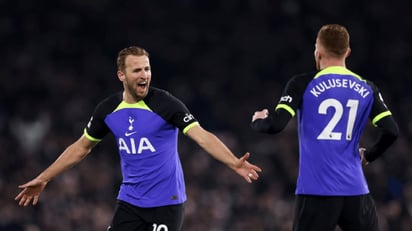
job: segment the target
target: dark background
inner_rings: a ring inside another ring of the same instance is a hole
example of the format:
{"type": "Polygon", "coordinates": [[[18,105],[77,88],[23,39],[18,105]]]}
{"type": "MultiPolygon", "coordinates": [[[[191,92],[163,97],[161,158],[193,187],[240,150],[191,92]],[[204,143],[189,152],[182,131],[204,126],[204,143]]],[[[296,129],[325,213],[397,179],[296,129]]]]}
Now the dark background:
{"type": "MultiPolygon", "coordinates": [[[[275,136],[259,134],[250,129],[249,123],[255,110],[273,106],[277,102],[286,81],[294,74],[314,70],[313,53],[316,33],[322,24],[337,23],[345,25],[351,34],[352,53],[347,65],[351,70],[375,82],[380,88],[401,129],[401,136],[382,158],[364,169],[380,215],[383,231],[412,230],[412,174],[411,139],[412,125],[409,120],[412,106],[411,50],[412,26],[411,5],[406,1],[366,0],[329,1],[317,0],[265,0],[209,0],[149,1],[80,0],[68,1],[0,0],[0,231],[65,231],[71,230],[84,231],[105,230],[111,219],[120,180],[118,156],[112,137],[105,138],[83,162],[52,181],[41,195],[39,206],[19,207],[13,199],[19,191],[18,186],[34,177],[54,160],[65,148],[79,137],[96,104],[109,94],[123,89],[116,76],[115,60],[119,50],[130,45],[141,45],[151,53],[152,85],[166,89],[182,100],[205,128],[215,133],[239,156],[250,150],[252,154],[251,161],[265,169],[257,183],[249,184],[222,164],[214,160],[191,141],[182,135],[179,147],[186,180],[188,197],[185,214],[185,230],[197,231],[250,230],[290,230],[298,163],[298,151],[295,119],[290,122],[286,130],[275,136]]],[[[361,145],[371,144],[375,134],[368,128],[361,145]]]]}

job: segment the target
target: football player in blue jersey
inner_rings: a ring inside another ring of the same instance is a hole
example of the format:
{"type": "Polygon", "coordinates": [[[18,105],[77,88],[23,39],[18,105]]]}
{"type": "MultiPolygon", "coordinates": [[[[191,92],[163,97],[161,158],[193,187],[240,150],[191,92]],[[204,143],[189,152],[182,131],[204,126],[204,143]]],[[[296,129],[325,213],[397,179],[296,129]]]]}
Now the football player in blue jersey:
{"type": "Polygon", "coordinates": [[[183,173],[178,151],[178,135],[180,131],[192,139],[209,154],[226,165],[250,183],[258,178],[261,171],[259,167],[248,162],[249,152],[238,159],[225,144],[214,134],[204,129],[183,103],[167,91],[150,86],[151,80],[151,69],[148,52],[141,47],[133,46],[124,49],[119,52],[117,60],[118,71],[117,75],[123,86],[123,90],[107,97],[97,105],[89,122],[85,127],[83,135],[76,141],[65,149],[57,159],[34,179],[18,187],[23,190],[14,198],[22,206],[34,205],[38,203],[40,193],[43,191],[48,182],[86,157],[97,143],[101,141],[108,133],[112,133],[115,137],[120,157],[122,174],[122,183],[117,197],[118,203],[111,223],[108,230],[115,231],[145,231],[149,230],[160,231],[178,231],[182,229],[184,203],[186,199],[186,193],[183,173]]]}
{"type": "Polygon", "coordinates": [[[317,35],[314,54],[317,72],[297,75],[290,79],[285,88],[280,99],[273,108],[256,111],[253,116],[251,125],[254,130],[266,133],[278,133],[283,130],[292,117],[297,116],[299,141],[299,171],[296,190],[296,202],[293,231],[334,231],[337,225],[344,231],[379,231],[377,214],[373,199],[370,194],[362,167],[378,158],[396,139],[399,133],[397,124],[382,97],[376,85],[370,81],[363,78],[346,67],[346,58],[350,55],[349,34],[345,26],[334,24],[329,24],[321,27],[317,35]],[[359,147],[360,138],[368,121],[372,123],[379,135],[375,143],[367,147],[359,147]]]}

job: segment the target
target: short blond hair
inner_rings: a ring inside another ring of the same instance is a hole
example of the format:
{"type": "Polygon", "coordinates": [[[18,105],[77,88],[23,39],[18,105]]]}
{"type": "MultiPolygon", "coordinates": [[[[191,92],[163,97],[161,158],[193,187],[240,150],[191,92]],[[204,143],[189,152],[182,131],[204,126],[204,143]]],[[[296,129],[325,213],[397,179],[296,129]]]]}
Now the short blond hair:
{"type": "Polygon", "coordinates": [[[346,53],[350,45],[350,36],[348,30],[344,26],[337,24],[328,24],[321,27],[317,35],[317,38],[320,45],[324,47],[325,51],[329,54],[336,57],[343,57],[346,53]]]}

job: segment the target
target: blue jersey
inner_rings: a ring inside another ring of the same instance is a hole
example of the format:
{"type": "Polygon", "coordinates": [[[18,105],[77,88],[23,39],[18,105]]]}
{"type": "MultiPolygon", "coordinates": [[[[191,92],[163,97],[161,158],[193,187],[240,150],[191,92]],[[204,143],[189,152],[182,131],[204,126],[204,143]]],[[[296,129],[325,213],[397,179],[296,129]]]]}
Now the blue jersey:
{"type": "Polygon", "coordinates": [[[362,78],[356,74],[345,68],[336,66],[327,68],[315,74],[309,74],[297,76],[290,80],[276,108],[282,108],[289,111],[293,116],[297,112],[300,157],[299,172],[297,183],[296,194],[338,196],[360,195],[369,193],[369,191],[360,160],[359,145],[360,138],[369,119],[374,123],[386,116],[391,114],[384,103],[379,91],[373,83],[362,78]]]}
{"type": "Polygon", "coordinates": [[[198,123],[183,103],[166,91],[151,87],[147,96],[142,100],[133,104],[129,104],[123,101],[121,92],[111,96],[102,101],[96,108],[92,117],[85,129],[85,136],[92,141],[100,141],[110,131],[115,137],[120,157],[123,180],[119,190],[118,199],[140,207],[155,207],[182,203],[186,200],[185,183],[177,146],[179,130],[185,133],[190,128],[198,123]]]}

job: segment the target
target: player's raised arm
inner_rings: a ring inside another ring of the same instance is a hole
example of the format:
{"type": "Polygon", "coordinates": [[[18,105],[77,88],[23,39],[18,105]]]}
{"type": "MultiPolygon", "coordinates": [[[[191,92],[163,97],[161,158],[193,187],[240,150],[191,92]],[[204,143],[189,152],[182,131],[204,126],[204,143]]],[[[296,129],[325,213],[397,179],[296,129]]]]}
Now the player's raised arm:
{"type": "Polygon", "coordinates": [[[254,180],[256,180],[260,177],[258,173],[262,171],[261,168],[248,162],[247,160],[250,156],[250,153],[245,153],[241,158],[237,158],[223,142],[217,137],[212,133],[204,129],[200,125],[196,125],[188,130],[187,135],[191,138],[200,146],[207,152],[215,158],[225,164],[232,169],[238,174],[243,177],[246,181],[250,183],[254,180]]]}
{"type": "Polygon", "coordinates": [[[65,149],[57,159],[47,168],[35,178],[30,181],[19,186],[22,190],[15,198],[20,206],[28,206],[31,202],[35,206],[38,202],[40,194],[44,189],[49,181],[63,172],[81,161],[89,153],[96,143],[89,140],[84,136],[82,136],[76,141],[65,149]]]}

